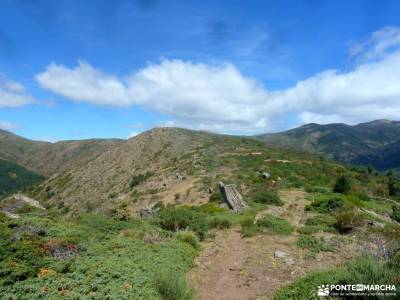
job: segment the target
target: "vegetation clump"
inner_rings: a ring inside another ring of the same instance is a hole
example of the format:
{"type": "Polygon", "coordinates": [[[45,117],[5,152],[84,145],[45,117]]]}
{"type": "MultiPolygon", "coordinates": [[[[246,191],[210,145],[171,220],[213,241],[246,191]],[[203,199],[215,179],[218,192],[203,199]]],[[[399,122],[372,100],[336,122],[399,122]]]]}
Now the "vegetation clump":
{"type": "Polygon", "coordinates": [[[158,216],[157,222],[160,227],[166,230],[172,231],[187,230],[191,230],[195,232],[200,238],[200,239],[204,239],[208,230],[208,225],[203,214],[192,209],[188,207],[168,207],[161,210],[158,216]]]}
{"type": "Polygon", "coordinates": [[[269,204],[281,206],[283,205],[283,201],[282,201],[277,193],[269,191],[265,191],[261,190],[262,191],[257,191],[252,193],[251,196],[254,202],[259,203],[265,204],[269,204]]]}
{"type": "Polygon", "coordinates": [[[178,273],[173,270],[168,271],[162,271],[158,273],[155,277],[154,283],[159,293],[164,300],[189,300],[193,299],[194,295],[194,289],[190,286],[185,277],[184,274],[178,273]]]}
{"type": "Polygon", "coordinates": [[[351,180],[348,176],[344,175],[341,175],[343,176],[338,177],[336,181],[334,186],[333,191],[337,193],[348,194],[349,194],[352,188],[352,184],[351,180]]]}
{"type": "Polygon", "coordinates": [[[149,172],[147,172],[143,174],[134,175],[131,180],[130,185],[131,188],[133,188],[138,185],[144,182],[153,175],[153,173],[148,171],[149,172]]]}

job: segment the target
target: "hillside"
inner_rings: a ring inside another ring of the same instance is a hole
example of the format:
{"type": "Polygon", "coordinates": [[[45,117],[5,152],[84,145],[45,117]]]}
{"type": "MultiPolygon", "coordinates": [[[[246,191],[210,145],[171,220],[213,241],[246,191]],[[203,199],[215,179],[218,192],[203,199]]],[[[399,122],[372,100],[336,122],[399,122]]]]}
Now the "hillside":
{"type": "Polygon", "coordinates": [[[113,139],[96,139],[73,141],[64,141],[53,143],[29,140],[0,129],[0,158],[6,160],[14,162],[30,170],[38,173],[44,176],[49,176],[55,173],[60,173],[76,166],[82,165],[91,160],[101,153],[119,145],[123,143],[123,140],[113,139]]]}
{"type": "Polygon", "coordinates": [[[0,159],[0,199],[12,193],[14,193],[29,186],[42,180],[43,180],[43,177],[16,164],[12,162],[7,161],[0,159]]]}
{"type": "Polygon", "coordinates": [[[361,165],[366,165],[370,164],[380,170],[396,169],[400,167],[400,126],[400,122],[396,121],[382,120],[378,120],[366,123],[362,123],[354,126],[343,124],[330,124],[326,125],[312,124],[307,124],[300,127],[283,132],[274,134],[266,134],[257,136],[256,138],[270,144],[278,145],[293,148],[324,154],[331,158],[345,163],[361,165]]]}

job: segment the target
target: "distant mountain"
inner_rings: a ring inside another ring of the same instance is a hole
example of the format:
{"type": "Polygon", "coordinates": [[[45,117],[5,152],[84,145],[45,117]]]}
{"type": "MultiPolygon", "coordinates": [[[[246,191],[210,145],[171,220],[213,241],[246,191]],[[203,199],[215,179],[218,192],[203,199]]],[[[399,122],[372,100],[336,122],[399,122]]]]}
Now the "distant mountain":
{"type": "Polygon", "coordinates": [[[14,162],[30,170],[45,176],[50,176],[55,173],[60,173],[68,170],[76,166],[82,165],[95,158],[101,153],[124,143],[124,140],[114,139],[96,139],[73,141],[65,141],[53,143],[29,140],[0,129],[0,158],[9,161],[14,162]]]}
{"type": "Polygon", "coordinates": [[[300,127],[279,133],[259,135],[256,138],[270,144],[288,147],[327,155],[331,158],[341,162],[359,165],[366,165],[370,164],[380,170],[384,170],[400,168],[400,121],[377,120],[367,123],[363,123],[353,126],[342,124],[333,124],[321,125],[313,123],[304,125],[300,127]]]}
{"type": "Polygon", "coordinates": [[[16,192],[27,187],[44,179],[44,178],[36,173],[30,171],[23,167],[11,162],[0,159],[0,199],[3,197],[16,192]]]}

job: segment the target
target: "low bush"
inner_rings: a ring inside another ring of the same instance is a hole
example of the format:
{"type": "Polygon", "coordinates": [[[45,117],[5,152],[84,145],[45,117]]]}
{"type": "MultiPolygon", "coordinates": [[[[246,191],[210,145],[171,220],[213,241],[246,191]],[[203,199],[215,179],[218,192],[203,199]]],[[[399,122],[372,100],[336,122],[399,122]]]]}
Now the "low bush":
{"type": "Polygon", "coordinates": [[[277,193],[268,191],[258,191],[251,194],[251,198],[252,198],[254,202],[265,204],[269,204],[281,206],[283,205],[283,201],[282,201],[277,193]]]}
{"type": "Polygon", "coordinates": [[[313,234],[319,232],[323,230],[321,226],[311,225],[305,225],[297,229],[297,232],[308,235],[309,234],[313,234]]]}
{"type": "Polygon", "coordinates": [[[357,227],[362,225],[363,223],[363,218],[362,214],[361,214],[356,211],[352,209],[347,209],[339,212],[335,217],[336,218],[335,227],[340,233],[347,233],[351,231],[357,227]]]}
{"type": "Polygon", "coordinates": [[[232,222],[228,217],[218,216],[217,217],[210,218],[212,219],[208,222],[210,228],[222,229],[226,229],[231,227],[232,226],[232,222]]]}
{"type": "Polygon", "coordinates": [[[394,204],[392,206],[392,211],[391,218],[396,221],[399,222],[400,222],[400,205],[394,204]]]}
{"type": "Polygon", "coordinates": [[[308,210],[312,210],[317,211],[321,213],[333,213],[337,211],[344,206],[344,199],[341,197],[336,196],[338,197],[333,197],[325,198],[327,197],[322,197],[314,201],[309,205],[307,205],[305,209],[308,210]]]}
{"type": "Polygon", "coordinates": [[[270,232],[283,235],[288,235],[292,233],[293,231],[293,227],[289,224],[287,220],[279,217],[277,217],[269,214],[258,220],[256,224],[261,230],[265,229],[269,231],[270,232]]]}
{"type": "MultiPolygon", "coordinates": [[[[364,255],[351,262],[341,269],[333,269],[331,270],[314,272],[282,288],[274,295],[273,300],[278,300],[295,299],[299,300],[320,299],[317,295],[317,287],[321,285],[332,285],[339,284],[343,285],[350,284],[362,283],[366,285],[379,285],[394,284],[398,286],[400,283],[400,279],[398,275],[400,272],[400,266],[393,263],[392,259],[387,261],[380,258],[367,255],[364,255]]],[[[383,296],[378,296],[373,299],[387,299],[383,296]]],[[[367,299],[362,296],[356,298],[359,299],[367,299]]]]}
{"type": "Polygon", "coordinates": [[[162,271],[158,273],[155,277],[154,282],[155,286],[163,300],[189,300],[193,299],[194,295],[194,290],[189,284],[186,279],[184,275],[173,270],[167,271],[162,271]]]}
{"type": "Polygon", "coordinates": [[[132,178],[130,183],[130,187],[132,188],[144,182],[154,174],[151,172],[147,172],[143,174],[134,175],[132,178]]]}
{"type": "Polygon", "coordinates": [[[300,236],[297,242],[297,246],[300,248],[309,250],[308,257],[315,257],[315,254],[322,251],[332,251],[332,248],[328,245],[326,243],[323,239],[324,238],[318,238],[313,236],[307,235],[303,235],[301,236],[300,236]]]}
{"type": "Polygon", "coordinates": [[[209,197],[209,201],[211,202],[218,203],[224,203],[225,201],[224,196],[220,193],[222,192],[217,191],[215,192],[209,197]]]}
{"type": "Polygon", "coordinates": [[[198,249],[200,245],[199,244],[199,239],[197,235],[194,232],[190,231],[179,231],[176,236],[178,240],[190,244],[193,248],[198,249]]]}
{"type": "Polygon", "coordinates": [[[256,235],[258,231],[258,227],[254,224],[254,216],[245,216],[247,217],[243,218],[240,224],[241,224],[241,235],[244,237],[250,237],[256,235]]]}
{"type": "Polygon", "coordinates": [[[159,212],[157,220],[157,224],[162,228],[169,231],[190,230],[196,232],[200,239],[204,239],[208,230],[208,225],[203,214],[191,208],[187,207],[167,207],[159,212]]]}
{"type": "Polygon", "coordinates": [[[350,193],[350,192],[352,188],[352,184],[351,179],[347,176],[343,175],[338,178],[337,179],[333,188],[333,191],[337,193],[347,194],[350,193]]]}

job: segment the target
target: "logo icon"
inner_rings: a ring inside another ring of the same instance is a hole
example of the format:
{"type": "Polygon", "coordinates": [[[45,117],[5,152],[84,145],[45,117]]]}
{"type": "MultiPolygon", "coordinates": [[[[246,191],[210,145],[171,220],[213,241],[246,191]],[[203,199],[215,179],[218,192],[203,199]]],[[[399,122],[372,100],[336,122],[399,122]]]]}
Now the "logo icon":
{"type": "Polygon", "coordinates": [[[317,295],[320,296],[324,297],[325,296],[329,296],[330,292],[329,285],[320,285],[322,286],[318,286],[318,288],[317,295]]]}

